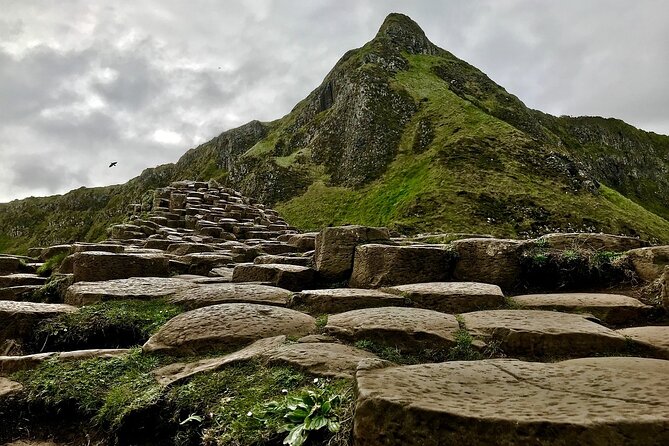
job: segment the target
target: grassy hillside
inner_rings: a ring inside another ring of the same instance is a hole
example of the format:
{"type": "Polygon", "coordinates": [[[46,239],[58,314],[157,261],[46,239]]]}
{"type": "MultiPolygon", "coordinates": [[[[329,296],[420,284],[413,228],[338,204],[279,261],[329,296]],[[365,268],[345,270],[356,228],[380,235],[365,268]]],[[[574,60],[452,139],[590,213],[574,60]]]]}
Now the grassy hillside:
{"type": "Polygon", "coordinates": [[[626,234],[669,243],[669,137],[642,131],[616,119],[555,117],[530,109],[476,68],[431,43],[416,23],[404,15],[390,14],[373,40],[360,48],[347,52],[313,92],[283,118],[267,123],[255,121],[227,132],[185,153],[178,162],[148,170],[124,185],[92,189],[79,189],[63,196],[22,200],[0,205],[0,250],[19,251],[29,246],[49,244],[76,239],[93,240],[104,236],[104,227],[123,218],[127,204],[149,200],[146,191],[180,179],[214,179],[278,208],[291,223],[306,230],[335,224],[354,223],[390,226],[407,233],[431,231],[475,232],[521,237],[554,231],[599,231],[626,234]]]}

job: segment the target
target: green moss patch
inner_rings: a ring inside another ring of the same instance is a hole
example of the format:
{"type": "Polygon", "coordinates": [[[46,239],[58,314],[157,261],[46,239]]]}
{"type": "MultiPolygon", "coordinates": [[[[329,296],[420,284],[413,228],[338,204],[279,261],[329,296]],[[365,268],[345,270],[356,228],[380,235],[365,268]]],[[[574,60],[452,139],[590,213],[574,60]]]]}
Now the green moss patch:
{"type": "MultiPolygon", "coordinates": [[[[166,389],[159,386],[150,374],[152,370],[168,362],[170,358],[145,355],[138,349],[125,356],[109,359],[93,359],[75,362],[48,361],[33,370],[16,373],[13,378],[25,386],[17,402],[25,411],[19,423],[12,424],[12,429],[26,428],[25,423],[38,424],[41,416],[56,419],[70,418],[84,421],[80,427],[104,439],[103,444],[154,444],[177,445],[219,444],[232,445],[278,445],[301,424],[300,435],[311,445],[348,445],[352,426],[353,394],[352,381],[317,378],[290,367],[268,366],[256,362],[238,363],[219,371],[198,375],[188,382],[166,389]],[[299,409],[303,406],[308,408],[309,417],[299,409]]],[[[0,416],[17,416],[10,411],[0,411],[0,416]]],[[[3,426],[10,420],[2,419],[3,426]]]]}
{"type": "Polygon", "coordinates": [[[123,348],[142,344],[162,325],[182,311],[179,307],[169,304],[162,300],[149,300],[145,301],[129,300],[127,301],[110,301],[83,307],[77,312],[65,314],[45,322],[38,326],[34,333],[31,347],[33,351],[62,351],[95,348],[123,348]]]}

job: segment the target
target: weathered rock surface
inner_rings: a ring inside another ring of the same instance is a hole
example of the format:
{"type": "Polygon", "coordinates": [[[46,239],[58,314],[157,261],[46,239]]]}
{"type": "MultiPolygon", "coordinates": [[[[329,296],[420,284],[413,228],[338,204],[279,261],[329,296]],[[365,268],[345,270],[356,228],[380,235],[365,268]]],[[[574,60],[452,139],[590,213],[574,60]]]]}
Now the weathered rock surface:
{"type": "Polygon", "coordinates": [[[631,339],[642,347],[642,350],[649,352],[653,356],[661,359],[665,359],[669,360],[669,326],[644,326],[642,327],[635,327],[618,330],[620,334],[631,339]]]}
{"type": "Polygon", "coordinates": [[[173,354],[181,354],[219,349],[231,349],[243,347],[259,339],[282,335],[291,336],[302,336],[315,330],[315,319],[303,313],[281,307],[240,303],[238,304],[219,304],[190,311],[179,315],[169,321],[155,334],[147,342],[143,347],[144,352],[161,352],[173,354]]]}
{"type": "Polygon", "coordinates": [[[229,303],[253,303],[267,305],[282,306],[286,306],[292,293],[289,291],[281,288],[251,283],[225,283],[211,284],[202,284],[197,287],[189,288],[178,291],[168,298],[168,301],[188,309],[194,309],[218,304],[229,303]]]}
{"type": "Polygon", "coordinates": [[[404,350],[426,348],[447,348],[454,345],[455,332],[460,328],[454,316],[430,310],[414,308],[384,307],[355,310],[330,316],[324,329],[326,333],[347,341],[356,341],[366,339],[385,345],[400,348],[404,350]]]}
{"type": "Polygon", "coordinates": [[[649,245],[648,242],[632,237],[598,233],[557,233],[553,234],[548,234],[537,239],[547,242],[552,249],[564,250],[575,249],[585,249],[595,251],[600,251],[621,252],[644,247],[649,245]]]}
{"type": "Polygon", "coordinates": [[[43,277],[33,274],[23,273],[18,274],[12,274],[8,275],[0,276],[0,288],[5,287],[25,286],[30,285],[42,285],[46,282],[47,278],[43,277]]]}
{"type": "Polygon", "coordinates": [[[423,282],[434,282],[447,280],[451,278],[455,257],[454,252],[443,245],[421,245],[399,246],[376,244],[367,244],[356,247],[352,276],[350,283],[351,287],[366,288],[373,288],[423,282]]]}
{"type": "Polygon", "coordinates": [[[553,310],[569,312],[588,312],[609,325],[631,325],[643,320],[651,314],[653,307],[643,304],[638,300],[624,295],[597,293],[556,293],[552,294],[537,294],[516,296],[512,298],[513,302],[524,308],[536,310],[553,310]]]}
{"type": "Polygon", "coordinates": [[[289,237],[287,241],[288,244],[295,247],[302,252],[310,251],[315,249],[315,242],[318,232],[311,232],[309,233],[295,234],[289,237]]]}
{"type": "Polygon", "coordinates": [[[67,313],[77,311],[77,308],[69,305],[59,304],[50,304],[27,302],[0,301],[0,339],[17,338],[21,338],[30,334],[34,328],[36,324],[43,320],[51,318],[67,313]]]}
{"type": "Polygon", "coordinates": [[[486,309],[496,309],[504,305],[504,296],[499,286],[495,285],[472,282],[434,282],[403,285],[382,289],[382,291],[398,295],[410,300],[414,306],[454,314],[486,309]]]}
{"type": "Polygon", "coordinates": [[[661,294],[661,299],[662,305],[665,311],[669,312],[669,267],[665,267],[664,272],[660,278],[661,294]]]}
{"type": "Polygon", "coordinates": [[[179,291],[199,287],[195,282],[176,278],[158,277],[132,277],[134,278],[112,280],[97,282],[77,282],[68,288],[64,299],[67,304],[80,306],[108,300],[143,299],[164,298],[173,295],[179,291]]]}
{"type": "Polygon", "coordinates": [[[460,281],[470,281],[494,284],[506,289],[513,288],[517,283],[522,271],[520,260],[522,251],[528,242],[513,240],[477,238],[457,240],[451,243],[458,255],[453,277],[460,281]]]}
{"type": "Polygon", "coordinates": [[[285,343],[286,337],[282,335],[258,340],[240,350],[221,357],[209,358],[193,362],[185,363],[173,363],[155,370],[151,373],[162,386],[168,386],[185,380],[200,373],[216,371],[227,365],[247,360],[260,358],[263,353],[272,350],[285,343]]]}
{"type": "Polygon", "coordinates": [[[312,261],[311,257],[293,256],[269,255],[264,255],[255,258],[253,263],[258,264],[286,264],[297,265],[307,267],[311,265],[312,261]]]}
{"type": "Polygon", "coordinates": [[[41,285],[24,285],[22,286],[15,286],[3,288],[0,288],[0,300],[27,300],[22,297],[24,296],[29,296],[35,291],[41,288],[41,285]]]}
{"type": "Polygon", "coordinates": [[[315,253],[314,258],[315,268],[321,276],[329,280],[339,280],[346,279],[352,271],[356,246],[366,243],[389,240],[389,231],[385,228],[379,228],[358,226],[325,227],[315,238],[315,253]]]}
{"type": "Polygon", "coordinates": [[[396,306],[410,306],[406,299],[402,297],[376,290],[349,288],[308,290],[294,294],[291,299],[289,306],[304,309],[312,314],[328,314],[344,312],[358,309],[379,307],[396,306]]]}
{"type": "Polygon", "coordinates": [[[633,358],[588,358],[547,364],[504,360],[491,360],[467,362],[451,362],[359,371],[357,375],[357,399],[354,422],[354,440],[356,445],[435,446],[449,444],[485,444],[508,445],[528,444],[564,446],[577,444],[600,445],[661,445],[669,443],[669,386],[665,385],[669,372],[669,361],[633,358]]]}
{"type": "Polygon", "coordinates": [[[23,386],[19,383],[2,377],[0,377],[0,399],[9,396],[22,390],[23,386]]]}
{"type": "Polygon", "coordinates": [[[11,256],[7,256],[0,254],[0,275],[4,275],[16,273],[18,271],[20,264],[19,258],[11,256]]]}
{"type": "Polygon", "coordinates": [[[316,375],[343,378],[349,378],[354,375],[359,363],[364,360],[375,360],[380,361],[376,355],[350,346],[337,343],[320,343],[307,343],[285,344],[265,354],[266,360],[271,363],[294,366],[316,375]]]}
{"type": "Polygon", "coordinates": [[[101,252],[91,251],[89,252],[81,252],[74,255],[73,266],[74,277],[76,282],[85,281],[99,281],[137,277],[165,277],[169,276],[168,258],[159,254],[134,254],[101,252]]]}
{"type": "Polygon", "coordinates": [[[47,360],[57,358],[61,361],[73,361],[94,358],[109,358],[118,357],[126,354],[131,350],[127,349],[92,349],[90,350],[80,350],[64,352],[50,352],[19,356],[0,356],[0,375],[9,375],[17,371],[35,368],[36,367],[47,360]]]}
{"type": "Polygon", "coordinates": [[[530,310],[489,310],[462,314],[467,329],[474,335],[494,343],[507,355],[518,355],[522,357],[574,357],[607,354],[625,351],[627,347],[625,337],[580,315],[550,311],[530,310]]]}
{"type": "Polygon", "coordinates": [[[235,267],[233,273],[233,282],[258,282],[269,283],[275,286],[293,291],[299,291],[313,286],[314,278],[314,272],[311,268],[296,265],[280,264],[240,264],[235,267]]]}
{"type": "Polygon", "coordinates": [[[630,250],[626,253],[630,259],[637,275],[643,280],[650,282],[656,280],[663,274],[665,267],[669,265],[669,246],[656,246],[630,250]]]}

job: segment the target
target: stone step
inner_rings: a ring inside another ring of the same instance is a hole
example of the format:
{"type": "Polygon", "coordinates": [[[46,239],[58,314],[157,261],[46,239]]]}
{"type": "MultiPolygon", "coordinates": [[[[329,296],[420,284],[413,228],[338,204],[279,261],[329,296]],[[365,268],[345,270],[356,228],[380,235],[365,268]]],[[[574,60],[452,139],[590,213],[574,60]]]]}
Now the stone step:
{"type": "Polygon", "coordinates": [[[8,275],[0,276],[0,288],[4,288],[20,286],[35,285],[42,285],[46,282],[47,278],[34,274],[22,273],[17,274],[12,274],[8,275]]]}
{"type": "Polygon", "coordinates": [[[403,297],[376,290],[347,288],[342,288],[338,289],[327,289],[307,290],[294,294],[291,299],[289,305],[292,308],[297,308],[314,315],[341,313],[354,310],[369,308],[396,306],[401,307],[406,306],[410,306],[411,303],[403,297]]]}
{"type": "Polygon", "coordinates": [[[669,361],[624,357],[579,359],[547,364],[509,360],[493,360],[428,364],[359,371],[356,377],[357,400],[354,418],[354,445],[438,446],[449,444],[494,444],[515,445],[522,444],[561,445],[656,445],[669,444],[669,386],[665,383],[669,372],[669,361]]]}
{"type": "Polygon", "coordinates": [[[25,337],[30,336],[37,324],[46,319],[49,319],[60,315],[77,311],[77,308],[69,305],[61,304],[49,304],[29,302],[0,301],[0,340],[15,339],[21,339],[25,337]]]}
{"type": "Polygon", "coordinates": [[[327,323],[324,329],[326,333],[340,339],[350,342],[367,340],[390,347],[406,351],[441,348],[446,349],[454,346],[456,333],[460,328],[455,316],[430,310],[414,308],[383,307],[355,310],[329,316],[327,323]]]}
{"type": "Polygon", "coordinates": [[[597,323],[591,321],[582,315],[549,311],[531,310],[488,310],[462,314],[461,316],[468,331],[475,336],[496,347],[508,356],[534,358],[560,358],[594,356],[626,352],[629,346],[624,336],[597,323]]]}
{"type": "Polygon", "coordinates": [[[293,291],[300,291],[312,287],[315,279],[314,271],[310,268],[296,265],[280,264],[240,264],[235,267],[233,273],[233,282],[262,282],[269,283],[275,286],[293,291]]]}
{"type": "Polygon", "coordinates": [[[539,294],[515,296],[511,299],[513,303],[523,308],[538,310],[551,310],[569,312],[585,312],[593,315],[602,321],[610,325],[623,326],[635,325],[652,316],[656,309],[642,303],[636,299],[623,295],[599,293],[555,293],[553,294],[539,294]]]}
{"type": "Polygon", "coordinates": [[[487,309],[495,309],[503,307],[505,303],[505,299],[501,289],[495,285],[472,282],[432,282],[430,283],[420,283],[383,288],[382,291],[404,297],[410,301],[414,306],[442,312],[455,314],[487,309]]]}
{"type": "Polygon", "coordinates": [[[170,320],[142,346],[144,351],[172,354],[187,354],[224,349],[240,348],[260,339],[281,335],[290,336],[302,336],[314,332],[316,328],[315,320],[310,316],[290,309],[273,306],[238,303],[236,304],[221,304],[202,308],[183,313],[170,320]]]}
{"type": "Polygon", "coordinates": [[[618,330],[618,332],[635,343],[640,346],[642,350],[657,358],[669,360],[669,326],[645,326],[641,327],[635,327],[618,330]]]}

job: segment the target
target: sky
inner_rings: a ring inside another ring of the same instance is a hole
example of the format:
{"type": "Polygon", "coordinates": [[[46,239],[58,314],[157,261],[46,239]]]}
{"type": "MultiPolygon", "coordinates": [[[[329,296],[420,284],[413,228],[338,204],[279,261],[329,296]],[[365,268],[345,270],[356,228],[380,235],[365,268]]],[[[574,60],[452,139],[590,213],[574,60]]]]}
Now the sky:
{"type": "Polygon", "coordinates": [[[415,20],[434,43],[474,65],[529,106],[556,115],[595,115],[619,118],[646,130],[669,135],[669,25],[669,2],[662,0],[413,0],[118,0],[0,0],[0,202],[31,196],[53,195],[83,186],[97,186],[121,183],[140,174],[143,169],[178,160],[183,153],[225,131],[254,119],[265,121],[280,118],[317,86],[342,55],[372,39],[388,12],[402,12],[415,20]]]}

